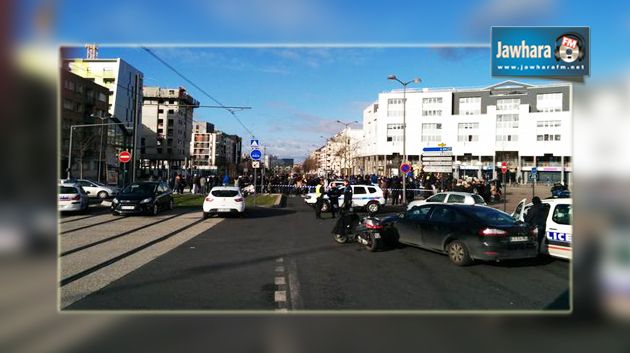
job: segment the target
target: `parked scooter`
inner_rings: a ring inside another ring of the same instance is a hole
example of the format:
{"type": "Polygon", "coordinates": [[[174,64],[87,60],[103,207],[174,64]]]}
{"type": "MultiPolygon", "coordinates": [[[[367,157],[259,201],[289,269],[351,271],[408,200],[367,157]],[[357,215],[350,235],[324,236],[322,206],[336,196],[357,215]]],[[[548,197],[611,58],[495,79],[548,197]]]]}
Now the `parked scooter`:
{"type": "Polygon", "coordinates": [[[348,212],[338,219],[332,232],[335,240],[339,243],[346,243],[355,241],[365,246],[370,251],[375,251],[384,247],[385,243],[393,242],[390,232],[387,232],[386,224],[380,219],[372,215],[367,216],[362,218],[354,212],[348,212]]]}

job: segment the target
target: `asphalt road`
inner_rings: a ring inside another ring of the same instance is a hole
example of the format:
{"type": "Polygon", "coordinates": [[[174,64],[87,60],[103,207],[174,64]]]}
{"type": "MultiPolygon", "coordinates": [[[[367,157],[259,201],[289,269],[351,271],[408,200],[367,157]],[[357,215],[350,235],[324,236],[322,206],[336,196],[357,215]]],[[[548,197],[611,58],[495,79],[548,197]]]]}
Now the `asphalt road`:
{"type": "MultiPolygon", "coordinates": [[[[288,198],[287,208],[250,208],[245,218],[212,219],[197,223],[200,212],[192,211],[165,221],[174,214],[165,214],[158,219],[140,217],[116,220],[92,227],[89,224],[109,220],[108,216],[97,216],[65,224],[63,218],[61,226],[86,227],[60,236],[90,237],[105,225],[133,231],[110,242],[123,242],[112,251],[121,252],[127,242],[135,241],[131,249],[169,234],[178,238],[180,228],[189,233],[186,237],[120,273],[109,276],[110,280],[99,286],[85,285],[82,294],[67,302],[66,310],[339,310],[569,310],[569,288],[570,262],[551,259],[476,264],[469,267],[458,267],[451,264],[447,256],[411,247],[400,247],[372,253],[355,243],[337,244],[330,233],[334,223],[332,219],[316,220],[312,209],[304,205],[302,198],[288,198]],[[133,227],[143,227],[144,238],[137,237],[133,227]],[[131,226],[131,221],[143,224],[131,226]],[[160,221],[160,225],[148,225],[160,221]]],[[[111,265],[106,265],[87,276],[96,281],[111,265]]],[[[75,270],[64,272],[64,261],[60,271],[69,276],[84,267],[77,265],[75,270]]],[[[90,258],[99,256],[96,252],[103,244],[92,247],[90,258]]],[[[81,259],[83,250],[61,257],[74,256],[81,259]]],[[[94,235],[92,240],[107,239],[106,235],[94,235]]],[[[102,264],[111,254],[93,262],[102,264]]],[[[133,255],[138,256],[152,248],[151,246],[133,255]]],[[[102,234],[119,234],[111,229],[102,234]]],[[[83,240],[65,250],[78,246],[83,240]]]]}

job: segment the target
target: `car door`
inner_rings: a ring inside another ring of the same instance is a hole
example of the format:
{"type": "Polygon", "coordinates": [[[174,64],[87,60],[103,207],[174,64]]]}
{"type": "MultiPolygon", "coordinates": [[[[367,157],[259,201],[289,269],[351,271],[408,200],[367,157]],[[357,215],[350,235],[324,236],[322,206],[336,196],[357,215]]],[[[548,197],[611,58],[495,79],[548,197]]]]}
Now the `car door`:
{"type": "Polygon", "coordinates": [[[526,199],[522,199],[517,205],[515,209],[512,214],[512,217],[517,221],[524,221],[524,215],[526,199]]]}
{"type": "Polygon", "coordinates": [[[465,201],[466,197],[464,195],[456,194],[449,194],[446,200],[446,203],[456,203],[461,204],[465,203],[465,201]]]}
{"type": "Polygon", "coordinates": [[[558,203],[551,208],[547,217],[546,228],[546,235],[548,242],[548,249],[551,256],[566,258],[571,258],[572,230],[571,219],[572,221],[572,205],[569,203],[558,203]]]}
{"type": "Polygon", "coordinates": [[[366,199],[367,193],[367,192],[364,186],[353,186],[353,193],[352,206],[361,207],[365,206],[366,205],[368,200],[366,199]]]}
{"type": "Polygon", "coordinates": [[[447,236],[459,234],[462,226],[463,226],[465,219],[455,208],[444,205],[436,205],[431,213],[429,218],[422,230],[422,241],[425,246],[434,249],[443,250],[442,245],[447,236]]]}
{"type": "Polygon", "coordinates": [[[96,196],[98,192],[98,187],[94,184],[89,181],[85,180],[79,180],[77,183],[82,187],[89,197],[96,197],[96,196]]]}
{"type": "Polygon", "coordinates": [[[423,225],[426,221],[433,205],[423,205],[419,206],[415,206],[405,212],[402,218],[397,222],[396,227],[397,228],[400,242],[415,245],[422,246],[422,231],[423,225]]]}

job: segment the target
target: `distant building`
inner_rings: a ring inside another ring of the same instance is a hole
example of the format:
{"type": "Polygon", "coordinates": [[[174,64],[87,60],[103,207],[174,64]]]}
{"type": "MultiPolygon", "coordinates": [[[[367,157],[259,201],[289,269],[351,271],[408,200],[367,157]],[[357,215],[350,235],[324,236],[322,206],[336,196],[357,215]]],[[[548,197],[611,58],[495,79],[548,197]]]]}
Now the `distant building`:
{"type": "Polygon", "coordinates": [[[183,87],[176,88],[144,87],[143,92],[144,97],[143,106],[141,142],[140,141],[141,150],[142,166],[149,174],[170,177],[170,173],[184,168],[190,156],[190,147],[193,128],[193,110],[199,106],[199,102],[190,95],[183,87]]]}
{"type": "MultiPolygon", "coordinates": [[[[107,118],[109,106],[109,89],[87,79],[62,69],[60,73],[61,111],[61,144],[60,148],[62,176],[66,176],[69,151],[70,129],[71,125],[94,124],[99,124],[107,118]]],[[[72,176],[80,178],[86,178],[105,181],[106,169],[103,162],[108,138],[111,135],[110,142],[116,146],[122,148],[121,142],[124,131],[122,127],[110,126],[112,127],[84,127],[74,129],[72,148],[72,176]],[[98,174],[100,168],[101,176],[98,174]]]]}
{"type": "Polygon", "coordinates": [[[193,124],[193,132],[190,144],[190,164],[193,169],[213,171],[217,171],[216,158],[216,149],[214,125],[208,122],[194,121],[193,124]]]}
{"type": "Polygon", "coordinates": [[[226,173],[233,177],[237,176],[238,170],[238,166],[241,162],[242,144],[242,138],[236,135],[230,135],[218,130],[214,132],[215,148],[215,164],[218,169],[218,173],[222,174],[226,173]]]}
{"type": "MultiPolygon", "coordinates": [[[[122,150],[128,150],[132,152],[132,160],[127,166],[132,166],[136,164],[139,150],[139,133],[138,128],[141,124],[142,106],[143,73],[120,58],[104,59],[63,59],[63,68],[109,89],[109,97],[108,101],[110,118],[104,122],[111,123],[120,122],[126,125],[124,129],[125,134],[120,144],[111,142],[109,136],[106,140],[107,146],[105,156],[108,182],[118,182],[118,177],[122,171],[121,165],[117,159],[117,154],[122,150]]],[[[135,179],[136,168],[130,168],[131,172],[126,175],[128,180],[135,179]]],[[[112,137],[117,139],[120,137],[112,137]]]]}

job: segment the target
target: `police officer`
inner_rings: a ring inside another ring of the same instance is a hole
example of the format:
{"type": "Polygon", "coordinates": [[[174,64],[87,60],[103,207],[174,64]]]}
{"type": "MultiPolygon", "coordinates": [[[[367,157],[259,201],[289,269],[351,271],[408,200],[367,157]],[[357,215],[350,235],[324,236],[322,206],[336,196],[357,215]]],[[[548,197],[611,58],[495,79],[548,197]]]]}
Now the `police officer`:
{"type": "Polygon", "coordinates": [[[344,180],[344,191],[343,189],[344,202],[342,208],[342,213],[346,214],[347,213],[349,212],[352,204],[352,189],[350,185],[348,180],[344,180]]]}
{"type": "Polygon", "coordinates": [[[548,209],[542,203],[540,198],[535,195],[532,199],[533,204],[525,215],[524,218],[525,222],[531,226],[536,227],[538,232],[538,237],[537,241],[538,247],[538,253],[543,255],[546,251],[545,247],[546,231],[546,220],[548,213],[548,209]]]}
{"type": "Polygon", "coordinates": [[[321,219],[321,209],[323,204],[324,190],[324,180],[320,179],[315,189],[316,202],[315,205],[315,213],[316,219],[321,219]]]}
{"type": "Polygon", "coordinates": [[[339,204],[338,202],[341,191],[338,187],[334,186],[330,186],[330,188],[327,194],[330,202],[330,206],[332,217],[334,219],[339,208],[339,204]]]}

